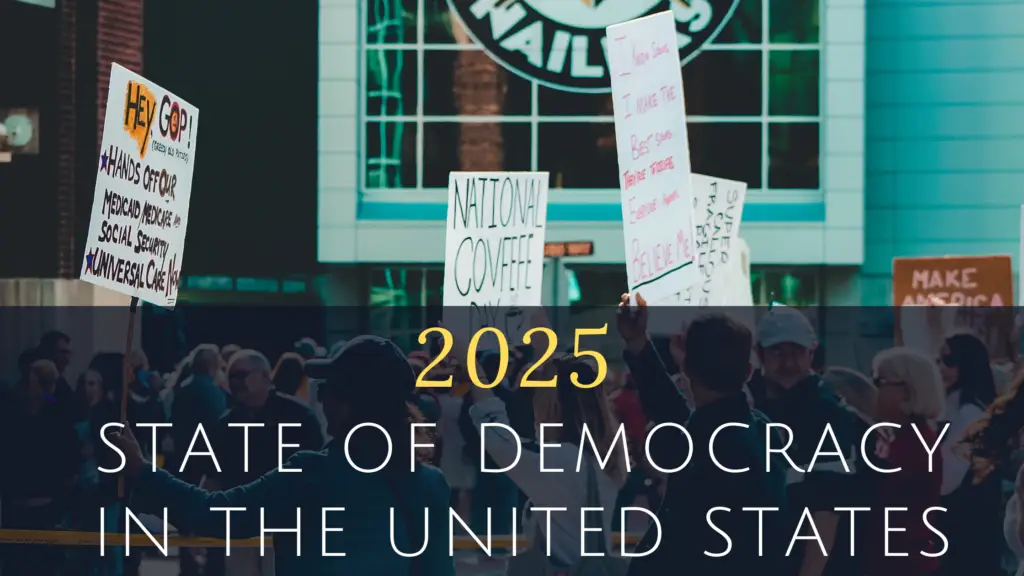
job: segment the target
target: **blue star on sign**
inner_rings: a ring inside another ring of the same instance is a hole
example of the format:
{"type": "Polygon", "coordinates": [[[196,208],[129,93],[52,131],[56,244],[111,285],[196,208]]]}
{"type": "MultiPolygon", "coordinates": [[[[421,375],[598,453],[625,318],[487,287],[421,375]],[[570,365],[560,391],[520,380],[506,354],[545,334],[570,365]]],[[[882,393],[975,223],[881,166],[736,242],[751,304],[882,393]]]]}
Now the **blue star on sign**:
{"type": "Polygon", "coordinates": [[[109,173],[108,168],[108,157],[106,153],[105,153],[101,155],[101,170],[109,173]]]}

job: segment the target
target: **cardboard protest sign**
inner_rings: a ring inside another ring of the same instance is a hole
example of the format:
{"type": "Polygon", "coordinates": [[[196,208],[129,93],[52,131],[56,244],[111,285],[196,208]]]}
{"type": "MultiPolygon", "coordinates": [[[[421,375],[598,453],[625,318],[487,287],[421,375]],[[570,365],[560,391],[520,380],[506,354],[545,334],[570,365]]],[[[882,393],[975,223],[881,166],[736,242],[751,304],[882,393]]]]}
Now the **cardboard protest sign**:
{"type": "Polygon", "coordinates": [[[530,327],[522,308],[541,306],[549,174],[545,172],[454,172],[450,174],[443,297],[446,327],[466,339],[482,327],[498,328],[513,347],[521,342],[521,337],[530,327]]]}
{"type": "Polygon", "coordinates": [[[694,243],[693,195],[690,182],[690,162],[681,70],[678,54],[676,23],[672,12],[663,12],[607,28],[607,45],[615,121],[628,285],[629,294],[641,293],[648,302],[659,302],[699,280],[694,243]]]}
{"type": "Polygon", "coordinates": [[[967,329],[977,334],[985,341],[994,360],[1012,356],[1009,344],[1013,322],[1013,285],[1012,264],[1010,256],[969,256],[963,257],[911,258],[896,258],[893,262],[894,305],[901,307],[896,316],[896,340],[898,344],[909,346],[929,354],[935,354],[946,337],[955,330],[967,329]]]}
{"type": "Polygon", "coordinates": [[[697,269],[699,276],[696,282],[654,304],[673,308],[659,315],[649,328],[656,333],[675,333],[685,321],[684,316],[696,316],[701,312],[682,308],[689,306],[741,307],[753,305],[749,276],[749,249],[739,237],[743,209],[747,187],[746,183],[696,174],[691,176],[696,236],[697,269]]]}
{"type": "Polygon", "coordinates": [[[173,307],[177,299],[185,240],[196,147],[198,109],[154,83],[114,63],[111,74],[92,212],[80,279],[163,307],[173,307]]]}
{"type": "MultiPolygon", "coordinates": [[[[743,303],[728,302],[725,297],[729,292],[727,282],[729,264],[739,254],[734,245],[738,239],[747,188],[745,183],[695,174],[690,177],[694,192],[693,204],[695,221],[698,280],[678,295],[682,304],[705,306],[743,305],[743,303]]],[[[745,286],[748,296],[750,285],[748,281],[745,286]]]]}

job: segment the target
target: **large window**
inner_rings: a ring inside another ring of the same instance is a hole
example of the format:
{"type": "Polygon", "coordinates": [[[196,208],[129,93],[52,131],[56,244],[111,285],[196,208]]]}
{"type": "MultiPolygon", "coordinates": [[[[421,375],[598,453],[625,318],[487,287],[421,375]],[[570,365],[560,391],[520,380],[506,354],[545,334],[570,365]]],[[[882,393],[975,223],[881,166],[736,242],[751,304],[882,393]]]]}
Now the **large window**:
{"type": "MultiPolygon", "coordinates": [[[[618,189],[618,180],[611,96],[570,93],[540,86],[505,70],[474,44],[449,12],[446,0],[368,0],[364,30],[363,77],[365,87],[363,143],[365,189],[429,189],[446,187],[448,172],[455,170],[545,170],[551,172],[553,187],[584,189],[618,189]]],[[[820,74],[819,0],[743,0],[717,39],[683,69],[693,171],[747,182],[751,190],[819,190],[820,74]]]]}

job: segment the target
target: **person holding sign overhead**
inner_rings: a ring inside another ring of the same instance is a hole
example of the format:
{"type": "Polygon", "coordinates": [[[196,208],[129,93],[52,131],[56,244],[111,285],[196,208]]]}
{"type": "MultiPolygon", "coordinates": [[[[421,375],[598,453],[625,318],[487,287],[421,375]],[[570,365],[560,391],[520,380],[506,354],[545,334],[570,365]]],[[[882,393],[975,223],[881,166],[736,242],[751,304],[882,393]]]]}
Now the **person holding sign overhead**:
{"type": "Polygon", "coordinates": [[[650,302],[661,303],[697,281],[693,193],[682,79],[675,18],[670,10],[607,28],[607,47],[614,113],[628,285],[629,292],[634,293],[642,287],[650,302]]]}
{"type": "Polygon", "coordinates": [[[638,553],[654,550],[650,555],[633,559],[630,575],[657,575],[681,570],[695,574],[743,574],[755,569],[766,574],[782,574],[786,544],[783,513],[787,506],[785,462],[774,454],[770,471],[766,471],[768,419],[751,409],[743,389],[751,371],[750,352],[753,337],[747,328],[724,315],[704,315],[687,325],[683,370],[691,386],[695,408],[691,411],[648,336],[648,306],[642,295],[636,294],[636,307],[630,305],[630,295],[622,295],[617,323],[625,348],[623,355],[637,384],[646,415],[656,427],[648,433],[649,454],[658,469],[668,475],[667,488],[657,517],[664,528],[663,539],[651,529],[638,546],[638,553]],[[766,510],[757,520],[746,516],[750,507],[766,510]],[[743,472],[727,473],[722,467],[743,472]]]}

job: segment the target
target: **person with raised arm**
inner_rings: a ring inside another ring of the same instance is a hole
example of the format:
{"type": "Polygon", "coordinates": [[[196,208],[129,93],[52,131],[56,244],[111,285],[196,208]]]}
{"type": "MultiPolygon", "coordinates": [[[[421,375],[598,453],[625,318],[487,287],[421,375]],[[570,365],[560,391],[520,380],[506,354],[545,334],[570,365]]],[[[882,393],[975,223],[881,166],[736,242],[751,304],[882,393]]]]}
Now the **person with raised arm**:
{"type": "MultiPolygon", "coordinates": [[[[622,295],[617,323],[625,348],[623,356],[638,387],[646,416],[655,424],[646,441],[651,461],[668,474],[666,493],[657,515],[663,528],[662,542],[649,556],[633,559],[630,571],[632,576],[663,574],[685,567],[687,574],[741,574],[757,568],[760,573],[776,574],[786,551],[783,521],[786,509],[785,462],[774,462],[770,472],[766,471],[767,418],[751,409],[743,389],[751,371],[750,354],[752,335],[746,327],[724,315],[705,315],[687,326],[682,370],[690,385],[694,406],[692,413],[682,392],[668,373],[647,332],[648,303],[638,293],[635,307],[631,306],[629,295],[622,295]]],[[[638,548],[639,553],[656,546],[656,537],[649,529],[638,548]]]]}

